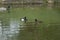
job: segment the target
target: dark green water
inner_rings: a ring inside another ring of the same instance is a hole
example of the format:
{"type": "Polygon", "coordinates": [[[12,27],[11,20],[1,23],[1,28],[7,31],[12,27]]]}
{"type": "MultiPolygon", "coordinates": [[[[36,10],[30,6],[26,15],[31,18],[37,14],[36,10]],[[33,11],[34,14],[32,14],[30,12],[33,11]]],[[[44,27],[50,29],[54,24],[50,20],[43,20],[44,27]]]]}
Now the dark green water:
{"type": "Polygon", "coordinates": [[[22,8],[20,7],[16,8],[12,8],[10,9],[10,13],[9,13],[6,11],[0,12],[0,40],[60,40],[59,36],[60,38],[60,5],[47,4],[49,5],[44,5],[33,7],[35,6],[31,7],[26,7],[22,8]],[[28,21],[29,22],[25,23],[20,20],[21,17],[22,19],[25,15],[28,19],[28,21]],[[37,18],[39,22],[40,21],[44,21],[42,23],[38,23],[40,22],[36,23],[35,23],[34,19],[37,18]]]}

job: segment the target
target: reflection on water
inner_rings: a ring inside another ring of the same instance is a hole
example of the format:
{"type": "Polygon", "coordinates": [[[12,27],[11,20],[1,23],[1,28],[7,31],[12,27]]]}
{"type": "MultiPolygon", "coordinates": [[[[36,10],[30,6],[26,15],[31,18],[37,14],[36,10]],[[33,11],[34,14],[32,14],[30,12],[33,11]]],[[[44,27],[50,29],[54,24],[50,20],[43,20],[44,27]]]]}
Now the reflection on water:
{"type": "MultiPolygon", "coordinates": [[[[11,38],[15,38],[19,33],[21,29],[20,28],[18,21],[14,20],[10,20],[10,25],[9,26],[5,25],[5,26],[1,23],[5,23],[2,21],[0,21],[0,39],[3,40],[9,40],[7,39],[12,40],[14,40],[11,38]]],[[[7,24],[8,24],[8,23],[7,22],[7,24]]]]}

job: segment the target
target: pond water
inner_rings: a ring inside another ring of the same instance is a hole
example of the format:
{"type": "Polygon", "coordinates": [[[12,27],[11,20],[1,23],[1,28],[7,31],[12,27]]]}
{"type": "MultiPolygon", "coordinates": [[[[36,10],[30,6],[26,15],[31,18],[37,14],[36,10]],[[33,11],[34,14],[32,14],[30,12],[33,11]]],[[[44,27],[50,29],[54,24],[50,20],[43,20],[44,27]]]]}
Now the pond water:
{"type": "MultiPolygon", "coordinates": [[[[60,31],[59,33],[60,29],[59,30],[60,26],[60,5],[55,4],[57,5],[51,4],[44,5],[46,4],[42,5],[38,6],[38,5],[34,7],[35,6],[29,7],[31,6],[25,7],[13,7],[15,8],[11,7],[11,9],[9,11],[11,12],[7,13],[9,12],[7,11],[6,11],[0,12],[0,40],[60,40],[59,36],[60,38],[60,31]],[[21,21],[20,19],[26,16],[28,20],[26,23],[21,21]],[[36,17],[38,20],[37,24],[34,20],[36,17]],[[41,21],[42,21],[42,23],[38,22],[41,21]],[[47,26],[48,26],[48,27],[47,28],[47,26]]],[[[1,5],[0,4],[0,6],[1,6],[1,5]]]]}

